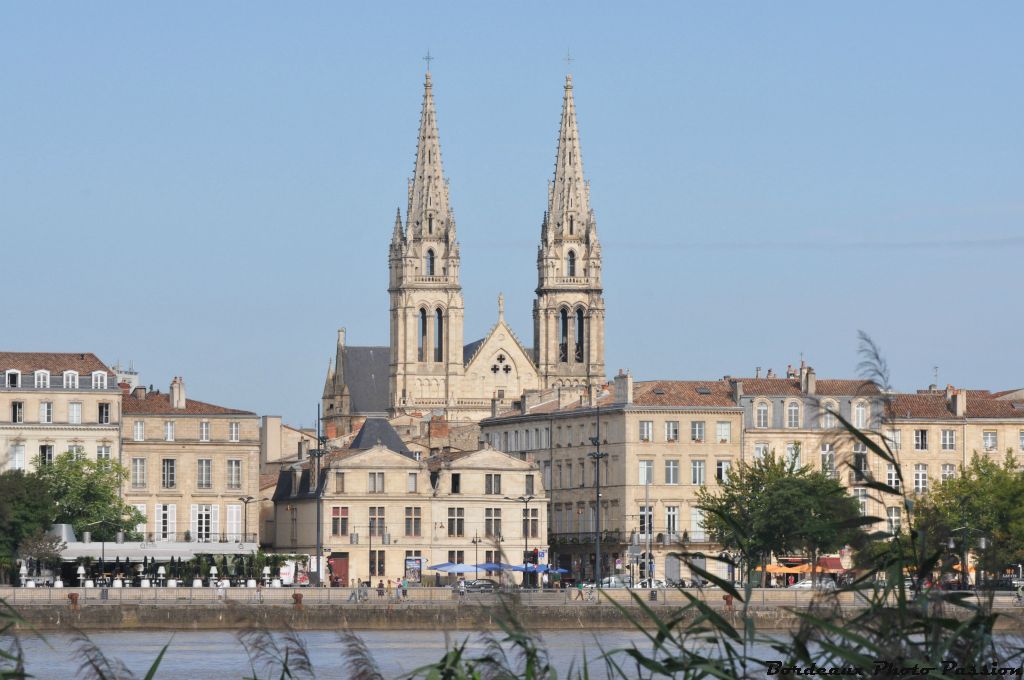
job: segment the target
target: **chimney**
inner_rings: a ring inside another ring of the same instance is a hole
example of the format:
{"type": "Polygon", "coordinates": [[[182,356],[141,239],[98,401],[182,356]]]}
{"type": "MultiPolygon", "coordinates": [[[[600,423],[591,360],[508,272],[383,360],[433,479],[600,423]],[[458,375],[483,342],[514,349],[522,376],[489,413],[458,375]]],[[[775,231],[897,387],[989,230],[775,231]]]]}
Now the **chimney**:
{"type": "Polygon", "coordinates": [[[786,379],[793,379],[797,377],[797,373],[793,367],[792,364],[788,364],[786,371],[786,379]]]}
{"type": "Polygon", "coordinates": [[[952,399],[953,395],[956,391],[953,385],[947,384],[945,391],[945,396],[947,401],[952,399]]]}
{"type": "Polygon", "coordinates": [[[498,409],[499,401],[497,398],[491,398],[491,417],[497,417],[498,413],[498,409]]]}
{"type": "Polygon", "coordinates": [[[958,390],[952,390],[951,401],[952,410],[957,417],[963,418],[966,414],[966,409],[967,391],[963,389],[958,390]]]}
{"type": "Polygon", "coordinates": [[[341,327],[338,331],[338,339],[337,343],[338,347],[344,347],[346,339],[346,329],[341,327]]]}
{"type": "Polygon", "coordinates": [[[125,397],[129,396],[131,392],[131,387],[129,383],[125,382],[119,382],[118,385],[122,392],[122,395],[125,397]]]}
{"type": "Polygon", "coordinates": [[[771,379],[775,378],[776,377],[774,372],[772,368],[769,368],[766,375],[766,378],[771,379]]]}
{"type": "Polygon", "coordinates": [[[733,385],[734,397],[736,403],[738,406],[743,396],[743,382],[739,380],[735,380],[732,384],[733,385]]]}
{"type": "Polygon", "coordinates": [[[171,407],[175,409],[186,409],[186,403],[185,386],[182,377],[175,377],[172,381],[170,387],[170,397],[171,407]]]}
{"type": "Polygon", "coordinates": [[[816,390],[816,377],[813,368],[805,366],[801,366],[801,389],[805,394],[814,396],[816,390]]]}
{"type": "Polygon", "coordinates": [[[629,404],[633,403],[633,377],[627,372],[624,373],[620,368],[618,375],[614,376],[614,387],[615,399],[617,403],[629,404]]]}
{"type": "Polygon", "coordinates": [[[132,397],[139,400],[145,400],[147,393],[146,386],[141,385],[136,387],[132,391],[132,397]]]}
{"type": "Polygon", "coordinates": [[[761,367],[757,366],[755,370],[755,378],[761,378],[761,367]]]}
{"type": "Polygon", "coordinates": [[[300,439],[298,443],[297,458],[300,461],[306,459],[308,456],[309,445],[309,441],[305,439],[300,439]]]}

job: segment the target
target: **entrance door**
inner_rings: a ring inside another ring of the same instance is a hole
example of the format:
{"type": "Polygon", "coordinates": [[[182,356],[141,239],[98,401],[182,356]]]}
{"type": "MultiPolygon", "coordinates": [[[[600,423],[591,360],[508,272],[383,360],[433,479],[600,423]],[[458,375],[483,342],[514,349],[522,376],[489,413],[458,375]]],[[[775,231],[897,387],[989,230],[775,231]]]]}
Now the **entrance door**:
{"type": "Polygon", "coordinates": [[[341,587],[347,587],[349,582],[349,554],[346,552],[333,552],[330,556],[328,562],[331,568],[333,582],[341,587]]]}
{"type": "Polygon", "coordinates": [[[680,561],[677,556],[669,555],[665,559],[665,580],[669,583],[673,584],[679,581],[680,575],[680,561]]]}

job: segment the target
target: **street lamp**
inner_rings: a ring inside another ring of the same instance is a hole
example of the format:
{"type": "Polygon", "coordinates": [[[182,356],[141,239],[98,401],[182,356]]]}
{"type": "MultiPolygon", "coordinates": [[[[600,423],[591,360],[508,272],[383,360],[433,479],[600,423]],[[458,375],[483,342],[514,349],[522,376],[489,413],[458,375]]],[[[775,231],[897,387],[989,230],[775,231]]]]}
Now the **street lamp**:
{"type": "Polygon", "coordinates": [[[245,496],[239,497],[238,500],[243,503],[243,531],[242,542],[246,542],[247,532],[247,510],[248,504],[256,500],[253,496],[246,495],[245,496]]]}
{"type": "Polygon", "coordinates": [[[474,571],[475,578],[479,578],[478,569],[479,562],[478,547],[482,540],[479,536],[477,531],[475,530],[474,537],[470,543],[474,544],[475,558],[474,566],[478,568],[474,571]]]}
{"type": "Polygon", "coordinates": [[[527,571],[529,547],[528,546],[530,520],[529,513],[529,503],[536,497],[533,495],[526,495],[517,497],[503,497],[507,500],[516,501],[524,503],[523,523],[524,545],[524,552],[523,557],[524,571],[523,584],[525,587],[528,583],[528,575],[527,571]]]}
{"type": "Polygon", "coordinates": [[[591,442],[595,445],[596,450],[587,454],[589,458],[594,459],[595,471],[595,513],[596,517],[595,526],[595,583],[598,588],[601,584],[601,504],[600,467],[601,459],[607,457],[609,453],[600,451],[600,406],[598,402],[596,420],[596,436],[591,438],[591,442]]]}
{"type": "MultiPolygon", "coordinates": [[[[119,525],[109,520],[102,519],[83,525],[83,528],[98,525],[104,525],[112,527],[117,531],[116,539],[119,543],[123,541],[123,532],[120,531],[119,525]]],[[[100,571],[99,576],[100,580],[104,580],[105,550],[105,537],[101,541],[101,550],[100,571]]]]}
{"type": "MultiPolygon", "coordinates": [[[[982,534],[981,530],[975,529],[965,525],[951,530],[951,533],[959,533],[963,535],[960,541],[961,553],[960,557],[961,571],[961,586],[963,590],[967,590],[969,585],[969,535],[973,532],[982,534]]],[[[983,535],[979,537],[978,544],[979,550],[983,551],[988,548],[988,539],[983,535]]],[[[948,546],[950,550],[955,550],[957,546],[956,541],[952,536],[948,540],[948,546]]],[[[975,586],[978,586],[977,571],[976,573],[975,586]]]]}

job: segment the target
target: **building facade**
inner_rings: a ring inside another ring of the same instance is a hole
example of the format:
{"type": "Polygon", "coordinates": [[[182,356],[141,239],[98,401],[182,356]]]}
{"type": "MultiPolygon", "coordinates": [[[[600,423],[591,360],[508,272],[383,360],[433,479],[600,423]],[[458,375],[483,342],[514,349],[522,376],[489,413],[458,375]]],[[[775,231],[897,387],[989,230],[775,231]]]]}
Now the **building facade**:
{"type": "Polygon", "coordinates": [[[99,460],[119,460],[120,451],[121,392],[115,383],[115,374],[92,353],[0,352],[0,374],[4,382],[0,386],[0,470],[33,470],[38,459],[45,463],[66,452],[99,460]]]}
{"type": "Polygon", "coordinates": [[[122,491],[125,501],[138,508],[148,519],[136,529],[148,542],[231,543],[257,544],[259,527],[260,420],[254,413],[187,399],[184,380],[175,377],[167,394],[137,386],[123,401],[122,439],[122,462],[129,472],[122,491]]]}
{"type": "Polygon", "coordinates": [[[387,347],[348,346],[344,329],[340,331],[334,359],[329,366],[323,394],[323,427],[330,439],[352,432],[368,417],[392,417],[403,414],[442,414],[452,423],[474,423],[491,413],[492,400],[506,408],[523,391],[556,386],[579,389],[604,382],[604,304],[601,277],[601,254],[588,184],[584,177],[571,75],[565,83],[554,177],[549,186],[537,257],[538,277],[534,307],[533,347],[525,347],[505,321],[503,297],[499,295],[497,320],[484,338],[464,344],[464,304],[460,278],[461,258],[454,214],[443,169],[431,75],[426,73],[414,171],[409,181],[405,216],[398,209],[388,252],[390,316],[390,341],[387,347]]]}

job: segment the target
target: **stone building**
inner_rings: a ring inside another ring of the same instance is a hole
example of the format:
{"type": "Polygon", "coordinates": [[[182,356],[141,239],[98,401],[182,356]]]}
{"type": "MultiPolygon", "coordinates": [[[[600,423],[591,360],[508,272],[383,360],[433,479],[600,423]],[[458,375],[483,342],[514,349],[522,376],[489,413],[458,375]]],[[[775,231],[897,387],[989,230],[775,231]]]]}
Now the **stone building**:
{"type": "Polygon", "coordinates": [[[121,392],[116,385],[114,372],[91,353],[0,352],[0,375],[4,381],[0,385],[0,470],[33,470],[37,457],[45,463],[55,456],[68,451],[97,460],[120,460],[121,392]]]}
{"type": "Polygon", "coordinates": [[[538,278],[534,308],[533,347],[524,346],[504,319],[503,299],[499,296],[497,320],[485,337],[465,344],[463,331],[465,314],[460,276],[461,259],[455,219],[443,170],[431,75],[427,72],[413,175],[409,181],[405,216],[398,209],[388,252],[390,316],[389,346],[350,346],[342,329],[323,390],[323,422],[329,439],[354,431],[366,417],[394,417],[402,414],[441,415],[454,424],[475,423],[490,413],[492,400],[507,409],[514,397],[528,390],[558,386],[579,389],[604,382],[604,305],[601,278],[601,253],[588,185],[584,177],[571,75],[565,83],[554,178],[549,184],[537,260],[538,278]]]}
{"type": "Polygon", "coordinates": [[[255,413],[215,405],[186,398],[185,382],[178,376],[172,380],[168,394],[138,386],[123,398],[122,442],[122,462],[129,472],[124,488],[124,500],[137,507],[147,518],[146,524],[137,528],[149,542],[174,541],[180,542],[247,543],[254,549],[257,541],[260,451],[260,420],[255,413]]]}
{"type": "MultiPolygon", "coordinates": [[[[522,562],[524,550],[546,550],[547,529],[546,498],[538,466],[488,447],[473,451],[438,455],[418,460],[384,419],[366,420],[350,449],[332,452],[322,459],[318,484],[314,466],[309,460],[281,470],[274,494],[276,550],[313,555],[316,551],[316,502],[318,491],[321,499],[321,537],[325,561],[324,577],[339,585],[404,577],[408,558],[421,558],[422,566],[446,562],[473,564],[489,561],[522,562]],[[514,499],[531,497],[528,502],[514,499]]],[[[409,572],[416,579],[419,568],[409,572]]]]}

